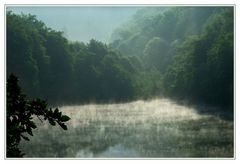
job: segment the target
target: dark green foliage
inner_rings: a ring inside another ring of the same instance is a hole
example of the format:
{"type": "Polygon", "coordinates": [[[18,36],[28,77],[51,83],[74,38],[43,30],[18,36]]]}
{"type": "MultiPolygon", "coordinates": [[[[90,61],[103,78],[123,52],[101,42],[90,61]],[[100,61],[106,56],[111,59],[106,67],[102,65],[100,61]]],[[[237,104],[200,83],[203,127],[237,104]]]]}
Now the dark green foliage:
{"type": "Polygon", "coordinates": [[[67,130],[67,126],[63,123],[71,119],[67,116],[62,114],[57,108],[53,111],[47,108],[47,102],[42,100],[36,99],[30,100],[26,98],[26,95],[22,94],[21,89],[18,84],[18,78],[11,74],[8,79],[7,84],[7,141],[7,157],[22,157],[24,154],[19,150],[18,146],[22,138],[23,139],[29,141],[28,135],[33,136],[33,129],[36,129],[37,127],[33,120],[35,116],[42,121],[44,120],[48,120],[50,124],[54,126],[57,122],[64,130],[67,130]]]}
{"type": "Polygon", "coordinates": [[[77,44],[82,49],[77,52],[72,51],[74,58],[75,56],[74,63],[75,88],[76,94],[74,94],[78,101],[78,102],[85,101],[93,100],[98,101],[106,101],[113,100],[117,101],[133,97],[131,79],[131,73],[135,73],[135,69],[127,58],[124,58],[120,55],[113,51],[105,45],[100,42],[93,40],[92,39],[88,45],[77,43],[74,43],[75,47],[77,44]]]}
{"type": "Polygon", "coordinates": [[[147,45],[154,37],[158,37],[169,44],[176,42],[177,40],[181,40],[190,35],[195,35],[201,33],[203,27],[205,23],[212,14],[220,9],[216,7],[174,7],[168,8],[160,7],[158,8],[145,8],[138,11],[134,17],[128,24],[121,28],[119,28],[113,33],[112,38],[113,42],[111,45],[115,48],[119,50],[125,55],[130,55],[143,56],[147,45]]]}
{"type": "MultiPolygon", "coordinates": [[[[173,98],[188,100],[193,103],[202,103],[215,106],[219,106],[226,111],[233,108],[233,42],[233,7],[172,7],[170,8],[146,8],[138,11],[135,16],[128,24],[123,27],[116,30],[113,35],[113,42],[111,46],[117,49],[123,54],[127,56],[135,55],[139,57],[145,67],[146,72],[144,77],[138,76],[138,81],[143,81],[145,87],[136,87],[139,93],[140,88],[144,88],[149,85],[148,89],[142,94],[153,93],[148,91],[155,90],[161,94],[173,98]],[[151,73],[158,71],[160,73],[154,75],[160,77],[155,79],[151,78],[151,73]],[[149,82],[150,79],[155,82],[149,82]],[[156,70],[152,72],[151,69],[156,70]]],[[[139,86],[140,82],[136,83],[139,86]]]]}
{"type": "Polygon", "coordinates": [[[45,51],[41,47],[41,41],[38,34],[35,30],[31,28],[30,22],[35,19],[33,16],[22,16],[22,19],[19,19],[19,16],[10,13],[10,12],[6,14],[8,15],[7,24],[7,64],[8,68],[7,71],[8,75],[13,72],[22,79],[22,86],[31,96],[35,96],[39,86],[38,76],[39,70],[36,59],[34,57],[33,51],[32,47],[35,46],[39,53],[45,51]]]}
{"type": "Polygon", "coordinates": [[[165,77],[165,86],[167,89],[169,95],[176,95],[200,102],[220,106],[224,108],[229,107],[232,111],[233,103],[233,14],[231,9],[225,9],[212,17],[206,25],[203,33],[196,37],[187,38],[179,47],[173,62],[170,66],[165,77]]]}
{"type": "Polygon", "coordinates": [[[46,101],[40,100],[45,99],[52,105],[75,104],[92,102],[127,101],[140,98],[147,99],[156,96],[161,96],[190,101],[190,103],[217,106],[227,115],[233,114],[234,86],[234,58],[233,7],[175,7],[165,8],[146,8],[138,11],[131,21],[123,27],[119,27],[113,34],[112,42],[108,45],[93,39],[89,43],[71,42],[63,37],[63,33],[46,27],[44,23],[38,20],[33,15],[17,15],[11,12],[7,12],[7,73],[8,80],[7,85],[7,157],[20,157],[24,155],[18,147],[22,139],[28,141],[34,134],[32,130],[38,128],[34,122],[35,118],[47,121],[53,126],[57,124],[64,130],[68,129],[65,123],[71,119],[67,116],[62,114],[58,109],[48,109],[46,101]],[[22,92],[18,84],[18,79],[10,73],[13,73],[21,79],[20,84],[24,92],[30,97],[40,97],[40,99],[29,99],[22,92]]]}
{"type": "MultiPolygon", "coordinates": [[[[7,74],[13,72],[22,79],[23,90],[30,96],[37,96],[48,100],[49,104],[66,104],[91,102],[126,101],[138,98],[150,98],[154,96],[168,96],[172,98],[185,99],[195,103],[204,103],[230,109],[233,105],[233,7],[158,7],[156,8],[145,8],[138,11],[130,22],[116,29],[112,36],[112,42],[108,45],[93,39],[88,42],[90,43],[71,42],[64,38],[62,33],[46,27],[43,23],[31,15],[17,15],[10,12],[7,13],[7,74]]],[[[50,123],[54,124],[50,118],[50,123]]]]}
{"type": "Polygon", "coordinates": [[[63,37],[61,32],[57,32],[53,30],[52,30],[47,33],[47,34],[45,46],[46,48],[46,52],[50,59],[50,65],[48,66],[48,70],[47,74],[43,75],[43,77],[47,75],[47,77],[44,77],[45,81],[42,86],[44,92],[43,95],[45,95],[50,101],[51,102],[62,102],[67,101],[66,99],[69,95],[70,88],[69,87],[72,80],[72,60],[70,55],[69,54],[68,45],[67,40],[63,37]]]}
{"type": "MultiPolygon", "coordinates": [[[[42,22],[37,20],[33,15],[17,15],[8,11],[7,16],[7,61],[8,75],[12,72],[14,73],[22,79],[23,90],[30,96],[37,96],[48,100],[50,104],[82,103],[92,101],[119,101],[132,99],[135,95],[134,90],[132,74],[136,73],[137,67],[141,67],[141,63],[134,59],[130,59],[122,56],[107,45],[93,39],[87,44],[76,42],[70,42],[62,36],[62,32],[55,31],[45,26],[42,22]],[[20,41],[23,39],[27,40],[24,42],[20,41]],[[20,24],[22,28],[19,29],[20,24]],[[15,44],[21,44],[16,46],[15,44]]],[[[53,123],[51,119],[49,123],[53,123]]]]}

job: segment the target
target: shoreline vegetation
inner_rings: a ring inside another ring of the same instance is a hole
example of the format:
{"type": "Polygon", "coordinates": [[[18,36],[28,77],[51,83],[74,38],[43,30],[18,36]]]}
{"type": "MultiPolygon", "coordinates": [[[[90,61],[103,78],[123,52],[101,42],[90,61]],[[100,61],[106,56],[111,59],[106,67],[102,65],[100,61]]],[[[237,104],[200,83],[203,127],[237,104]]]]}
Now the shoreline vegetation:
{"type": "Polygon", "coordinates": [[[160,8],[145,8],[138,10],[131,20],[124,27],[120,27],[115,30],[112,35],[112,42],[108,44],[92,39],[88,43],[68,41],[63,35],[63,32],[49,28],[35,16],[31,15],[18,15],[10,11],[7,12],[7,77],[13,72],[20,80],[20,84],[26,94],[30,97],[38,97],[42,99],[47,100],[48,104],[62,104],[83,103],[91,101],[102,102],[112,101],[119,102],[130,101],[136,99],[146,99],[159,96],[171,98],[182,101],[187,101],[198,104],[206,104],[212,106],[219,106],[225,108],[229,108],[231,113],[233,109],[233,7],[182,7],[160,8]],[[191,22],[187,27],[185,22],[191,22]]]}
{"type": "MultiPolygon", "coordinates": [[[[37,128],[35,137],[31,137],[30,142],[22,142],[21,146],[28,156],[35,157],[84,157],[115,156],[117,151],[123,156],[129,152],[132,156],[151,157],[233,157],[234,87],[234,6],[190,7],[144,7],[140,9],[124,24],[115,29],[108,44],[91,38],[88,42],[71,41],[67,39],[64,32],[47,27],[45,23],[37,18],[37,16],[29,14],[17,14],[9,7],[6,13],[6,41],[7,77],[13,74],[19,78],[19,84],[27,99],[22,102],[28,110],[28,100],[39,98],[44,106],[59,107],[64,109],[77,107],[73,110],[77,116],[72,115],[70,120],[83,121],[83,126],[79,125],[76,129],[71,127],[64,133],[57,128],[37,128]],[[178,122],[171,118],[165,122],[160,122],[170,115],[175,115],[176,119],[188,113],[202,119],[178,122]],[[101,116],[101,120],[92,116],[91,110],[101,116]],[[104,111],[108,115],[104,123],[104,111]],[[83,120],[77,114],[82,112],[83,120]],[[144,121],[136,122],[138,118],[144,121]],[[85,107],[90,109],[83,111],[85,107]],[[30,151],[33,146],[34,151],[30,151]],[[123,116],[130,119],[126,120],[123,116]]],[[[7,99],[10,104],[18,104],[19,100],[11,102],[7,99]]],[[[55,122],[50,119],[49,123],[54,126],[55,122]]],[[[62,113],[57,110],[53,111],[49,113],[62,113]]],[[[63,120],[69,120],[70,118],[64,116],[63,120]]],[[[13,109],[18,112],[19,107],[13,109]]],[[[55,10],[53,7],[48,10],[55,10]]],[[[68,129],[64,124],[63,128],[68,129]]],[[[7,107],[7,111],[12,108],[7,107]]]]}

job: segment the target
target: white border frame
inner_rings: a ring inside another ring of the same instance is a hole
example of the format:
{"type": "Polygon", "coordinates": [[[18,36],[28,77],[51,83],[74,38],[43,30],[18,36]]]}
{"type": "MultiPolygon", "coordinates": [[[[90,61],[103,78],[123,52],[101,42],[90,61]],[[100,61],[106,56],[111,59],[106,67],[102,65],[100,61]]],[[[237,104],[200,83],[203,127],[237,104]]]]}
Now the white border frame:
{"type": "MultiPolygon", "coordinates": [[[[99,1],[94,1],[90,0],[85,2],[81,2],[81,5],[86,6],[90,5],[103,6],[120,5],[118,6],[124,5],[122,6],[129,5],[134,5],[136,4],[140,6],[150,6],[154,5],[169,6],[230,6],[234,5],[234,34],[235,32],[234,39],[234,65],[235,63],[234,70],[234,158],[232,159],[237,159],[239,152],[237,147],[237,136],[238,136],[236,132],[237,126],[236,122],[237,124],[238,117],[236,109],[238,107],[237,98],[238,89],[236,85],[238,78],[236,73],[238,69],[238,67],[236,64],[238,59],[236,55],[238,51],[237,47],[239,47],[236,42],[237,37],[238,39],[237,32],[238,23],[237,21],[239,5],[237,0],[230,0],[222,2],[223,1],[215,1],[213,2],[209,0],[208,1],[204,0],[195,0],[194,3],[190,2],[175,0],[173,0],[170,2],[166,0],[163,0],[160,2],[165,4],[158,4],[160,3],[152,0],[147,1],[147,2],[142,0],[138,1],[131,1],[131,3],[127,2],[126,3],[126,0],[121,1],[124,3],[115,2],[111,2],[104,0],[99,3],[99,1]]],[[[19,5],[26,6],[28,5],[26,4],[31,4],[43,6],[50,5],[58,4],[57,6],[59,5],[74,6],[80,2],[76,1],[70,0],[66,2],[60,1],[62,2],[48,3],[50,2],[46,0],[40,1],[44,3],[45,4],[41,4],[38,2],[33,2],[29,0],[24,0],[20,2],[23,3],[21,2],[25,3],[19,5]]],[[[10,5],[19,4],[19,1],[15,0],[13,0],[6,2],[4,0],[4,10],[2,10],[1,9],[1,14],[5,15],[5,5],[8,4],[10,5]]],[[[4,72],[1,74],[4,75],[4,80],[1,75],[1,79],[0,81],[5,83],[3,85],[4,87],[6,83],[5,70],[6,70],[5,54],[4,56],[4,72]]],[[[4,36],[4,40],[2,42],[1,47],[3,45],[5,46],[0,48],[4,49],[4,55],[5,53],[6,55],[5,40],[5,28],[4,30],[4,34],[2,35],[2,30],[0,35],[4,36]]],[[[186,158],[153,158],[153,159],[170,160],[178,159],[183,159],[185,160],[186,158]]],[[[4,100],[4,102],[0,104],[3,104],[5,103],[5,86],[4,88],[4,94],[1,94],[0,100],[4,100]]],[[[188,159],[195,159],[193,160],[200,159],[206,159],[204,158],[187,158],[188,159]]],[[[1,117],[4,115],[0,115],[0,120],[5,120],[5,118],[1,117]]],[[[1,21],[5,23],[5,16],[4,17],[4,21],[2,21],[3,16],[2,18],[1,16],[1,21]]],[[[207,158],[207,160],[211,160],[217,158],[207,158]]],[[[107,158],[108,160],[112,160],[112,158],[107,158]]],[[[219,163],[223,162],[218,160],[217,162],[219,163]]],[[[94,158],[93,160],[100,160],[98,159],[94,158]]],[[[63,158],[66,159],[73,159],[71,158],[63,158]]],[[[145,158],[148,160],[152,158],[145,158]]],[[[33,159],[39,159],[37,158],[30,158],[33,159]]],[[[133,158],[135,160],[139,158],[133,158]]],[[[184,161],[185,164],[188,161],[184,161]]],[[[1,61],[1,67],[2,65],[3,61],[2,63],[1,61]]],[[[4,156],[5,158],[5,154],[4,152],[4,156]]],[[[3,124],[0,125],[4,125],[4,122],[3,124]]],[[[5,150],[5,145],[4,148],[5,150]]],[[[2,152],[1,155],[3,154],[2,152]]],[[[104,163],[106,162],[105,160],[104,163]]]]}

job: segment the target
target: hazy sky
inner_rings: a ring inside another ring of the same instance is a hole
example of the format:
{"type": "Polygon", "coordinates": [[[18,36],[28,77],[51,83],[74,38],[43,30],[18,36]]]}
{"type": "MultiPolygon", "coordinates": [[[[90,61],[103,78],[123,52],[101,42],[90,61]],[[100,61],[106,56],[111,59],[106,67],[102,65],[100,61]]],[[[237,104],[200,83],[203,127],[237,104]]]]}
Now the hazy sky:
{"type": "Polygon", "coordinates": [[[83,6],[75,7],[71,6],[67,7],[60,6],[56,7],[48,6],[34,6],[36,7],[28,6],[29,7],[17,6],[19,7],[8,6],[6,10],[11,10],[16,13],[25,13],[25,14],[29,13],[37,16],[37,19],[42,20],[47,26],[56,30],[64,31],[64,35],[70,40],[75,41],[75,40],[87,42],[93,38],[104,42],[108,42],[111,34],[114,29],[126,21],[135,13],[138,8],[136,7],[132,7],[128,6],[124,7],[118,6],[113,7],[99,6],[83,6]]]}

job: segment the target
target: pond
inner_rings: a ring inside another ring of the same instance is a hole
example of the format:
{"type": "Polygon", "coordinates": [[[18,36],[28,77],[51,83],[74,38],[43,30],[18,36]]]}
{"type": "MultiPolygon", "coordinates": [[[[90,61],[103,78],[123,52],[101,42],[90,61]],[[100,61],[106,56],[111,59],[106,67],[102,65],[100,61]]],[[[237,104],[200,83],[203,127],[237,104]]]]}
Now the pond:
{"type": "Polygon", "coordinates": [[[59,109],[72,118],[68,123],[68,129],[66,132],[57,126],[53,127],[46,123],[39,123],[38,127],[34,132],[34,136],[30,138],[30,141],[22,141],[20,147],[22,151],[26,154],[25,157],[34,157],[39,158],[43,157],[52,158],[54,157],[79,158],[167,158],[178,157],[183,158],[187,157],[191,158],[198,157],[233,157],[234,153],[233,134],[233,121],[225,120],[213,115],[201,115],[193,108],[186,106],[177,104],[171,100],[165,99],[156,99],[147,101],[140,100],[128,103],[118,104],[93,104],[77,106],[64,106],[59,109]]]}

